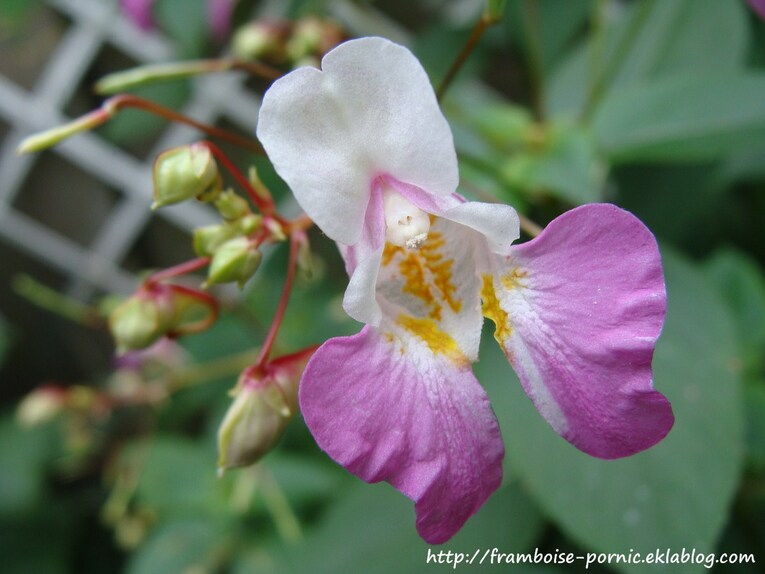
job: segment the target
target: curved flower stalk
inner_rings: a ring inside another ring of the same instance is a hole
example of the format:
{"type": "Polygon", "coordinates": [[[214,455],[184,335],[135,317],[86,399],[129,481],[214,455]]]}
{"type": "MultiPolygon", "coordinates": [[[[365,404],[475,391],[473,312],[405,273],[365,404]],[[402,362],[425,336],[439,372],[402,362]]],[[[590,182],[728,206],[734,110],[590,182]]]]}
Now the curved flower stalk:
{"type": "Polygon", "coordinates": [[[357,335],[329,340],[315,352],[302,378],[299,397],[305,420],[321,448],[350,471],[369,482],[385,480],[416,502],[418,532],[430,544],[447,541],[500,485],[504,450],[498,425],[486,395],[470,369],[477,359],[483,316],[495,322],[495,335],[537,409],[556,431],[580,449],[596,457],[613,458],[631,455],[660,441],[674,424],[670,404],[652,385],[650,359],[664,319],[666,298],[661,263],[655,239],[639,220],[619,208],[603,204],[584,206],[560,216],[537,238],[520,246],[511,245],[519,236],[518,216],[509,206],[467,202],[456,193],[459,171],[452,136],[424,69],[408,50],[379,37],[349,41],[324,56],[321,69],[301,68],[275,82],[264,97],[257,133],[274,165],[308,215],[338,244],[351,278],[343,302],[348,314],[367,325],[357,335]]]}

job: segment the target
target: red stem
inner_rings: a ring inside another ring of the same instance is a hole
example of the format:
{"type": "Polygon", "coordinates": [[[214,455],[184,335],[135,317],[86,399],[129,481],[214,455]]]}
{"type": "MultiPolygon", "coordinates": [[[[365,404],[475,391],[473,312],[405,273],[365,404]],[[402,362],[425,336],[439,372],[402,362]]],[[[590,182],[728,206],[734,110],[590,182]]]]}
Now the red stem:
{"type": "Polygon", "coordinates": [[[210,257],[201,257],[188,261],[160,271],[152,275],[148,278],[147,283],[159,282],[165,280],[190,273],[208,265],[210,261],[210,257]]]}
{"type": "Polygon", "coordinates": [[[219,138],[264,156],[265,152],[259,142],[245,138],[223,129],[199,122],[175,111],[140,97],[129,94],[121,94],[108,99],[102,104],[102,109],[111,117],[114,113],[123,108],[135,108],[144,110],[169,120],[189,125],[211,136],[219,138]]]}
{"type": "Polygon", "coordinates": [[[217,145],[205,140],[203,144],[207,146],[210,151],[215,157],[237,181],[241,187],[245,190],[252,201],[256,205],[263,215],[270,216],[274,216],[274,203],[271,197],[265,198],[258,194],[249,181],[217,145]]]}
{"type": "Polygon", "coordinates": [[[254,366],[254,372],[260,372],[267,360],[281,325],[288,303],[294,281],[297,260],[300,244],[296,233],[290,236],[290,248],[287,274],[279,303],[272,322],[258,358],[254,366]]]}
{"type": "Polygon", "coordinates": [[[196,299],[208,308],[210,312],[208,316],[201,319],[193,323],[189,323],[178,328],[167,335],[175,337],[193,333],[197,333],[205,330],[214,324],[219,315],[219,307],[217,299],[208,293],[194,289],[181,285],[174,284],[169,286],[173,292],[182,294],[196,299]]]}

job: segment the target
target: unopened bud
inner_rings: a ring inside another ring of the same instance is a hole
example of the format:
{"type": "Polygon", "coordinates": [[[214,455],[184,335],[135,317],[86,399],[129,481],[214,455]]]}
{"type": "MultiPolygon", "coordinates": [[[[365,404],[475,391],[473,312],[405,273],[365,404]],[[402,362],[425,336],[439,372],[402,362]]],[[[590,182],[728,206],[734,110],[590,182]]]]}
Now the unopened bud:
{"type": "Polygon", "coordinates": [[[193,246],[195,251],[199,256],[206,257],[212,256],[221,245],[238,235],[238,226],[231,224],[225,223],[223,224],[217,224],[196,228],[193,233],[193,246]]]}
{"type": "Polygon", "coordinates": [[[260,253],[248,237],[236,237],[220,245],[215,252],[209,267],[208,284],[237,282],[241,288],[252,277],[259,267],[262,257],[260,253]]]}
{"type": "Polygon", "coordinates": [[[274,22],[265,22],[261,21],[251,23],[241,27],[234,35],[231,45],[232,52],[236,57],[248,60],[259,60],[278,61],[283,58],[284,31],[283,27],[274,22]]]}
{"type": "Polygon", "coordinates": [[[19,423],[23,426],[28,428],[44,424],[50,421],[64,409],[65,405],[65,396],[66,392],[64,389],[52,386],[45,386],[36,389],[24,397],[18,406],[16,412],[16,416],[19,423]]]}
{"type": "Polygon", "coordinates": [[[232,190],[227,190],[219,195],[214,202],[216,208],[224,219],[231,220],[236,220],[250,213],[250,207],[246,200],[238,195],[232,190]]]}
{"type": "Polygon", "coordinates": [[[298,353],[277,359],[270,364],[260,380],[252,378],[249,369],[244,371],[239,381],[235,397],[218,431],[218,442],[219,454],[218,465],[220,474],[230,468],[244,466],[255,463],[272,449],[280,439],[287,425],[298,409],[297,393],[299,380],[305,367],[315,348],[310,348],[298,353]]]}
{"type": "Polygon", "coordinates": [[[238,229],[242,235],[250,235],[261,226],[263,220],[262,216],[255,214],[250,214],[246,215],[236,222],[238,229]]]}
{"type": "Polygon", "coordinates": [[[152,205],[152,209],[198,197],[220,188],[220,178],[217,165],[208,147],[202,144],[191,144],[167,150],[158,156],[154,165],[154,201],[152,205]]]}
{"type": "Polygon", "coordinates": [[[296,62],[310,55],[314,55],[317,52],[322,40],[323,32],[322,20],[314,17],[308,17],[297,21],[292,35],[286,45],[287,54],[292,62],[296,62]]]}
{"type": "Polygon", "coordinates": [[[165,293],[141,291],[127,299],[112,311],[109,318],[109,328],[120,352],[146,348],[166,334],[172,326],[175,313],[171,295],[165,293]]]}
{"type": "Polygon", "coordinates": [[[272,449],[281,437],[296,409],[289,404],[296,402],[296,398],[288,398],[282,388],[272,379],[268,378],[264,380],[241,386],[218,431],[218,444],[219,452],[218,467],[221,472],[227,469],[252,464],[272,449]]]}

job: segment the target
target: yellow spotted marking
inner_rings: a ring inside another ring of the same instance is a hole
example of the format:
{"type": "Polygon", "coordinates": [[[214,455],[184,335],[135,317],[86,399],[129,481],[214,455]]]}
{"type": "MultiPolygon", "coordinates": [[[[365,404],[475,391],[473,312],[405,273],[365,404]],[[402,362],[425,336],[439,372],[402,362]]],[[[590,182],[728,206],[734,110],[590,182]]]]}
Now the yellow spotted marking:
{"type": "Polygon", "coordinates": [[[431,230],[425,243],[417,250],[412,250],[386,243],[382,259],[382,265],[387,267],[397,259],[399,271],[404,279],[403,292],[410,294],[424,302],[429,310],[429,316],[436,321],[440,321],[442,316],[443,303],[446,303],[453,312],[458,313],[462,308],[461,302],[456,296],[456,289],[452,277],[454,261],[450,259],[445,259],[442,252],[446,242],[442,234],[431,230]],[[434,288],[439,292],[440,297],[434,294],[434,288]]]}
{"type": "Polygon", "coordinates": [[[440,330],[436,322],[428,318],[418,318],[403,314],[397,317],[397,323],[406,330],[422,340],[434,354],[444,355],[455,363],[464,364],[468,364],[469,362],[461,350],[458,345],[450,335],[440,330]]]}
{"type": "Polygon", "coordinates": [[[526,279],[528,272],[518,267],[514,267],[511,272],[501,277],[501,282],[504,287],[509,290],[521,287],[525,287],[525,282],[521,280],[526,279]]]}
{"type": "Polygon", "coordinates": [[[510,336],[512,331],[507,313],[502,308],[495,292],[493,278],[490,274],[484,274],[481,294],[483,315],[495,324],[494,338],[503,346],[505,342],[510,336]]]}

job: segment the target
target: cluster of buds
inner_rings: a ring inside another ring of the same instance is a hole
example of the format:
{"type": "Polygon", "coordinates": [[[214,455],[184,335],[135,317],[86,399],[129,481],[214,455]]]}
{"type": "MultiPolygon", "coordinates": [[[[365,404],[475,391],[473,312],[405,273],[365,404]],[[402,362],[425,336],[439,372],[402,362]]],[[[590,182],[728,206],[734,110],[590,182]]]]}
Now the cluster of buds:
{"type": "Polygon", "coordinates": [[[259,247],[266,235],[261,233],[263,217],[252,212],[246,200],[236,194],[231,189],[219,194],[213,202],[223,219],[222,223],[197,228],[194,233],[193,242],[194,249],[198,256],[210,258],[207,285],[235,282],[241,287],[252,277],[259,267],[262,258],[259,247]]]}
{"type": "Polygon", "coordinates": [[[253,464],[272,449],[280,439],[287,425],[298,410],[298,383],[304,369],[315,348],[310,348],[299,352],[276,359],[263,368],[254,366],[244,370],[232,392],[233,400],[218,430],[218,469],[221,474],[229,469],[253,464]]]}
{"type": "Polygon", "coordinates": [[[323,55],[346,39],[347,35],[339,24],[331,20],[310,16],[294,21],[257,20],[243,26],[236,32],[233,38],[231,48],[235,56],[247,60],[256,60],[277,66],[295,68],[304,65],[317,65],[323,55]]]}
{"type": "MultiPolygon", "coordinates": [[[[39,424],[62,414],[83,413],[87,416],[67,417],[85,422],[76,428],[87,428],[94,412],[103,418],[118,406],[156,404],[187,384],[182,377],[171,377],[161,364],[158,374],[152,375],[143,367],[155,350],[172,344],[172,339],[205,330],[217,320],[219,308],[217,299],[205,289],[219,283],[237,283],[241,288],[256,272],[262,259],[260,248],[270,243],[289,242],[290,250],[283,290],[269,330],[255,362],[240,376],[233,402],[219,432],[221,470],[253,463],[275,446],[297,409],[297,384],[314,347],[272,360],[270,355],[283,318],[297,271],[310,272],[311,256],[306,230],[314,223],[305,215],[289,220],[278,213],[270,192],[253,169],[245,177],[221,149],[208,140],[167,150],[155,159],[153,174],[153,209],[190,201],[200,201],[217,209],[221,221],[195,230],[192,244],[198,258],[153,273],[141,283],[136,292],[112,309],[107,321],[118,350],[118,368],[103,391],[80,392],[86,387],[40,389],[23,402],[18,416],[29,424],[39,424]],[[207,277],[200,287],[189,287],[178,278],[206,268],[207,277]],[[235,180],[236,190],[224,187],[223,170],[235,180]],[[76,410],[71,403],[72,397],[80,397],[76,410]],[[89,406],[82,403],[86,394],[92,398],[89,406]]],[[[264,153],[260,143],[199,122],[137,96],[122,93],[105,101],[100,108],[66,124],[25,139],[18,149],[23,153],[45,149],[73,135],[102,125],[124,108],[137,108],[187,125],[256,153],[264,153]]],[[[318,20],[304,20],[285,30],[279,58],[283,64],[322,54],[342,39],[338,27],[318,20]]],[[[194,74],[240,68],[261,74],[268,66],[226,59],[131,71],[110,80],[108,89],[194,74]]],[[[232,373],[241,369],[241,358],[232,356],[232,373]]]]}

